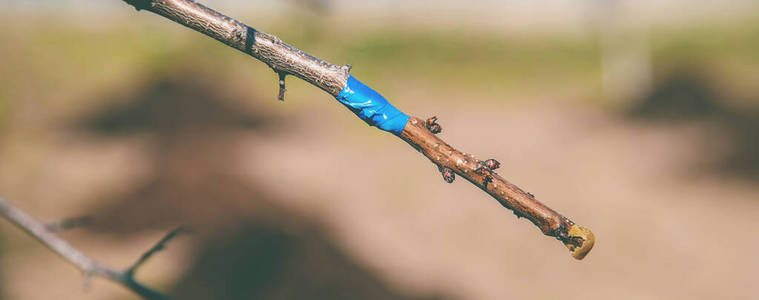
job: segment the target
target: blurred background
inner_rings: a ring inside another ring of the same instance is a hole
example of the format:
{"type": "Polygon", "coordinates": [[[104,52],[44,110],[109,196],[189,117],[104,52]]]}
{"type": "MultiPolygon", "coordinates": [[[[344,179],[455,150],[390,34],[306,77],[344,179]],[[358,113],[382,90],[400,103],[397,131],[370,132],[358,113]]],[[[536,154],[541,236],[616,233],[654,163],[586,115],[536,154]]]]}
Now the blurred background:
{"type": "MultiPolygon", "coordinates": [[[[289,79],[285,103],[277,101],[277,76],[261,62],[149,12],[137,12],[122,1],[0,0],[0,194],[32,215],[46,221],[90,215],[92,224],[61,233],[75,246],[111,267],[127,267],[173,227],[183,225],[193,232],[179,237],[137,272],[140,282],[184,299],[755,299],[759,218],[759,5],[756,1],[658,0],[361,1],[327,0],[255,1],[207,0],[202,2],[332,63],[354,65],[352,74],[374,87],[404,111],[420,117],[439,116],[443,139],[463,151],[502,162],[499,173],[597,235],[596,247],[583,262],[573,260],[565,248],[464,180],[446,184],[433,164],[397,138],[369,127],[323,92],[299,80],[289,79]]],[[[85,290],[80,272],[4,220],[0,224],[0,299],[136,299],[131,292],[98,278],[85,290]]]]}

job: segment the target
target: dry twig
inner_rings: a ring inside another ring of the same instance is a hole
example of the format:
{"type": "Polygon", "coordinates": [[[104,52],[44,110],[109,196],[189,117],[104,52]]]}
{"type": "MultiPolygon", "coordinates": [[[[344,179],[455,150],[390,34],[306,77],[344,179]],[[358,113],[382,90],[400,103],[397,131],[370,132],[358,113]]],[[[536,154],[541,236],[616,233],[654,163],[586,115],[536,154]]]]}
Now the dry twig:
{"type": "Polygon", "coordinates": [[[155,246],[147,252],[132,266],[124,271],[113,269],[101,264],[72,246],[68,242],[49,230],[46,225],[35,219],[13,205],[4,198],[0,196],[0,215],[24,231],[83,272],[86,286],[92,276],[99,276],[119,284],[131,290],[143,298],[150,300],[167,300],[171,298],[136,281],[133,274],[150,256],[164,247],[167,242],[179,233],[182,229],[175,229],[168,234],[155,246]]]}
{"type": "MultiPolygon", "coordinates": [[[[254,29],[236,20],[191,0],[122,0],[140,10],[148,10],[213,38],[231,47],[248,54],[265,63],[279,75],[279,97],[281,101],[284,96],[284,79],[287,74],[298,77],[336,97],[346,85],[349,76],[350,66],[337,66],[308,54],[282,41],[277,37],[254,29]]],[[[438,167],[447,182],[452,182],[457,174],[463,177],[492,196],[505,207],[514,211],[517,216],[526,218],[536,225],[544,234],[559,239],[567,246],[575,258],[582,259],[590,250],[594,243],[594,236],[588,229],[580,226],[536,200],[533,196],[505,180],[493,171],[499,163],[485,163],[491,160],[481,161],[472,155],[464,153],[452,147],[436,136],[441,129],[435,118],[427,121],[412,116],[400,136],[403,140],[422,153],[438,167]]]]}

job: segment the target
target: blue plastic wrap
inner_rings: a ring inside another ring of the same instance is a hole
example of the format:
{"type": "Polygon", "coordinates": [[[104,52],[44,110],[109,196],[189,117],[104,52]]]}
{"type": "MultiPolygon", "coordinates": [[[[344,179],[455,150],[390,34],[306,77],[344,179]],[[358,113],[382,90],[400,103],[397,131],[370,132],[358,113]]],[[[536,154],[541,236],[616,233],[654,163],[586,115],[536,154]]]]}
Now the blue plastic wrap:
{"type": "Polygon", "coordinates": [[[382,130],[390,132],[396,135],[400,135],[409,119],[409,116],[399,110],[392,105],[380,94],[358,80],[351,75],[348,79],[345,87],[336,98],[339,101],[346,106],[360,118],[366,122],[371,126],[375,126],[382,130]]]}

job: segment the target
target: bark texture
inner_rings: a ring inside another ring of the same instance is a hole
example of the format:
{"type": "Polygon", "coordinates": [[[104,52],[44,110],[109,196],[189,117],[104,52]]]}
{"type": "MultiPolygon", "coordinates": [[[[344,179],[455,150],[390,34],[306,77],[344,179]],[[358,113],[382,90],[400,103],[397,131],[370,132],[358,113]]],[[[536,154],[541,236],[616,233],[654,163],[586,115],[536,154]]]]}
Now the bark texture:
{"type": "Polygon", "coordinates": [[[333,96],[337,96],[344,87],[348,77],[349,66],[338,66],[327,62],[302,51],[282,41],[275,36],[259,31],[236,20],[194,1],[188,0],[156,0],[152,1],[140,0],[124,0],[139,10],[144,9],[160,15],[215,39],[231,47],[246,53],[267,64],[276,72],[282,74],[294,75],[320,88],[333,96]]]}

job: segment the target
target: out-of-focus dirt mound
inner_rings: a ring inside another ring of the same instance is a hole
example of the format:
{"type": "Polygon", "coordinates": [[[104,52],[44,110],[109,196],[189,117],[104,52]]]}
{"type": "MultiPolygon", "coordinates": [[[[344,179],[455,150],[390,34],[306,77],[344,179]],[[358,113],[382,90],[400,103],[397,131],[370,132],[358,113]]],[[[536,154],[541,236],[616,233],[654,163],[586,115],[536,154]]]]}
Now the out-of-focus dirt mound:
{"type": "MultiPolygon", "coordinates": [[[[414,299],[421,295],[439,295],[460,299],[528,299],[581,298],[677,299],[752,298],[757,241],[746,237],[744,229],[759,227],[759,191],[756,186],[712,175],[712,123],[674,122],[630,122],[614,114],[580,105],[565,105],[543,99],[517,104],[493,100],[474,106],[464,101],[445,101],[446,95],[410,88],[386,97],[406,99],[404,110],[422,115],[437,114],[445,130],[440,136],[467,153],[496,158],[503,164],[498,173],[534,194],[540,201],[593,230],[599,242],[584,262],[573,261],[561,243],[544,237],[529,221],[519,220],[480,190],[461,180],[447,185],[434,166],[402,141],[368,127],[339,105],[315,105],[320,112],[288,112],[287,131],[264,110],[245,110],[222,98],[205,96],[193,81],[170,79],[137,90],[134,95],[159,95],[148,104],[139,96],[113,100],[112,108],[89,110],[74,128],[13,123],[2,149],[0,177],[10,200],[44,220],[89,214],[95,221],[91,228],[63,233],[72,243],[110,266],[127,266],[165,230],[184,224],[196,232],[173,242],[141,269],[137,276],[146,284],[187,297],[241,297],[253,294],[272,299],[300,297],[302,292],[331,298],[414,299]],[[204,104],[193,104],[193,97],[206,98],[204,104]],[[176,113],[180,115],[162,121],[162,116],[176,113]]],[[[9,299],[106,299],[134,297],[118,286],[96,280],[90,293],[81,291],[81,278],[73,268],[23,234],[11,229],[3,232],[12,243],[1,259],[9,299]]],[[[35,115],[41,107],[35,105],[20,105],[16,114],[35,115]]]]}
{"type": "Polygon", "coordinates": [[[713,140],[713,144],[722,143],[722,147],[718,147],[710,166],[713,175],[742,178],[754,181],[759,180],[759,108],[755,107],[739,108],[733,108],[724,104],[732,101],[728,96],[719,93],[709,81],[703,79],[697,72],[681,70],[670,75],[659,83],[646,97],[642,99],[630,110],[629,115],[635,119],[663,124],[682,123],[701,124],[714,130],[718,137],[713,140]]]}
{"type": "Polygon", "coordinates": [[[151,166],[145,181],[118,195],[99,195],[98,205],[85,211],[96,220],[87,230],[126,239],[136,234],[182,225],[196,231],[197,251],[173,289],[178,299],[414,299],[396,290],[350,256],[326,234],[323,224],[280,205],[283,201],[272,195],[265,184],[256,184],[244,177],[237,151],[242,140],[251,143],[249,132],[270,132],[281,128],[281,123],[262,110],[248,111],[234,105],[235,101],[225,101],[223,92],[191,79],[187,78],[162,78],[148,85],[129,99],[120,99],[81,122],[82,129],[96,133],[95,139],[122,137],[129,134],[150,135],[150,146],[144,158],[151,166]]]}

